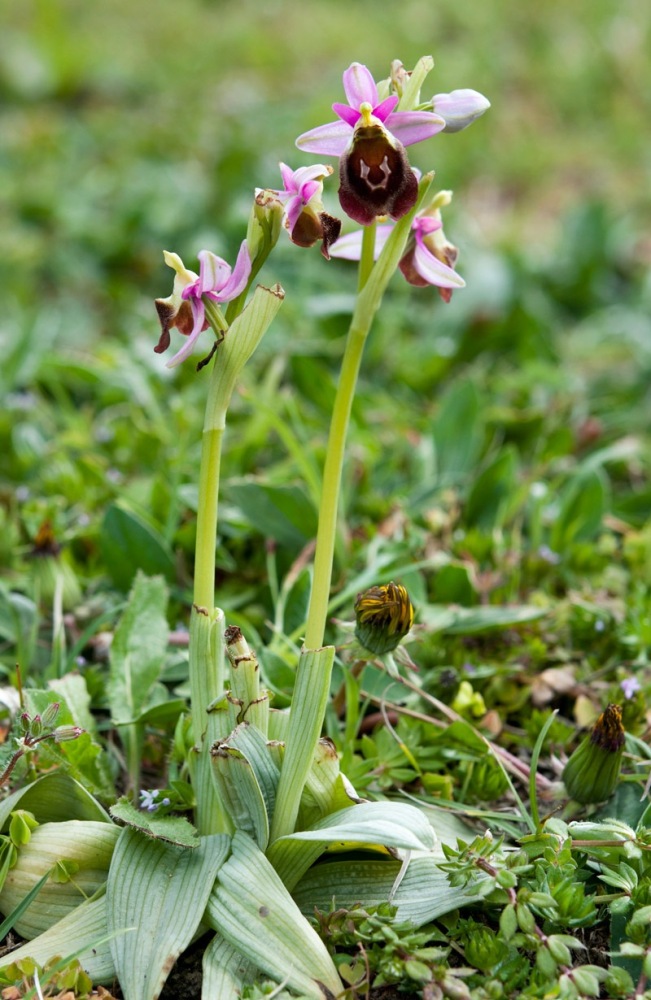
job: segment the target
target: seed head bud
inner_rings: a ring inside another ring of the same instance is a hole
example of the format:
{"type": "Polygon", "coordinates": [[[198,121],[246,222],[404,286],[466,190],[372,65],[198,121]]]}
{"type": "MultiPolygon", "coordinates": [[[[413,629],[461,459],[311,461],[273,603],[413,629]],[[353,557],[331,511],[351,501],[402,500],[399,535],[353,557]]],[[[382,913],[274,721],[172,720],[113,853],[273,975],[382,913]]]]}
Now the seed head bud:
{"type": "Polygon", "coordinates": [[[599,717],[591,733],[586,736],[568,760],[563,773],[563,781],[569,796],[576,801],[583,804],[603,802],[613,794],[619,776],[625,739],[621,709],[618,705],[610,704],[599,717]]]}
{"type": "Polygon", "coordinates": [[[355,634],[359,642],[369,651],[380,655],[393,651],[410,630],[414,619],[414,610],[407,591],[404,586],[391,582],[385,585],[371,587],[357,596],[355,604],[356,626],[355,634]]]}

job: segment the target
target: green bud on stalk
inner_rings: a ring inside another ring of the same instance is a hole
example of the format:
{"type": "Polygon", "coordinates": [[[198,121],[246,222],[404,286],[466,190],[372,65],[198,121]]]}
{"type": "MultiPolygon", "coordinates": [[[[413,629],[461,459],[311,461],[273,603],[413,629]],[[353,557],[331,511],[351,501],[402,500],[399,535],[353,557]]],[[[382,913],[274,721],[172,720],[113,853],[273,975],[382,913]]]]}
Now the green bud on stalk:
{"type": "Polygon", "coordinates": [[[563,779],[568,795],[577,802],[584,804],[603,802],[613,794],[619,776],[625,738],[621,709],[618,705],[610,704],[599,717],[591,733],[585,737],[569,759],[563,772],[563,779]]]}

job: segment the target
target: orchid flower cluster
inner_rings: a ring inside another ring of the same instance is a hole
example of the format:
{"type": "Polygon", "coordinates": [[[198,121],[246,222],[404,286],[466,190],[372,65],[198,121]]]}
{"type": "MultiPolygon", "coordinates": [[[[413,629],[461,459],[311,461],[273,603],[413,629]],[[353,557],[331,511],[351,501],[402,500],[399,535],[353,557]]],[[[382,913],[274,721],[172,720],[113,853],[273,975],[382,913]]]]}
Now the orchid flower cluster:
{"type": "MultiPolygon", "coordinates": [[[[419,173],[410,166],[405,147],[427,140],[440,132],[457,132],[467,127],[490,107],[488,100],[475,90],[461,89],[433,96],[429,101],[421,102],[420,88],[434,61],[425,56],[410,74],[399,60],[393,61],[389,78],[377,84],[367,67],[355,62],[343,73],[343,87],[347,102],[332,104],[337,119],[305,132],[295,142],[300,151],[333,157],[339,160],[339,201],[344,214],[365,228],[380,220],[375,232],[373,255],[377,259],[394,226],[418,201],[419,173]]],[[[205,249],[199,253],[200,274],[188,270],[176,254],[165,252],[165,261],[175,272],[173,295],[156,301],[162,331],[156,351],[162,353],[171,345],[170,329],[175,328],[188,339],[167,364],[172,367],[189,357],[201,332],[211,326],[219,335],[227,329],[220,307],[245,293],[256,271],[256,255],[247,238],[242,244],[233,270],[223,259],[205,249]]],[[[282,210],[282,223],[293,243],[308,248],[320,241],[323,256],[359,261],[362,253],[362,230],[340,236],[341,221],[326,212],[323,205],[323,184],[334,172],[331,166],[320,163],[293,169],[281,162],[282,189],[256,189],[257,218],[282,210]]],[[[408,282],[417,286],[435,285],[446,302],[454,291],[466,284],[455,268],[458,250],[444,235],[441,211],[451,202],[451,191],[441,191],[419,209],[411,224],[411,233],[398,267],[408,282]]]]}
{"type": "MultiPolygon", "coordinates": [[[[335,650],[325,639],[347,432],[365,342],[392,274],[398,269],[412,285],[435,285],[445,300],[465,283],[456,271],[457,250],[445,237],[441,214],[452,196],[446,191],[430,196],[433,172],[421,177],[410,165],[405,148],[441,133],[464,129],[488,108],[488,100],[473,90],[458,90],[421,102],[421,88],[434,60],[424,56],[409,74],[400,62],[393,62],[389,78],[377,84],[367,67],[355,62],[342,74],[346,102],[332,105],[337,119],[302,134],[295,142],[300,150],[338,159],[339,202],[344,214],[363,228],[341,236],[341,221],[324,209],[323,190],[334,169],[321,163],[295,168],[281,163],[282,189],[257,188],[246,233],[233,267],[208,249],[199,253],[199,275],[188,269],[176,254],[165,253],[165,261],[176,272],[171,296],[156,301],[162,331],[156,352],[168,349],[175,328],[187,339],[167,365],[173,367],[188,358],[203,330],[213,329],[213,347],[197,368],[210,364],[201,454],[189,660],[192,729],[196,747],[192,765],[197,827],[204,835],[229,829],[222,796],[213,779],[210,749],[228,737],[226,714],[209,709],[220,702],[228,685],[223,642],[224,613],[215,606],[215,550],[221,453],[227,410],[238,376],[283,302],[283,288],[258,285],[249,297],[252,283],[273,249],[283,228],[296,245],[308,248],[320,242],[323,256],[359,260],[358,289],[342,360],[324,464],[310,596],[296,675],[270,837],[274,840],[293,833],[303,790],[324,722],[335,650]]],[[[393,583],[373,589],[373,599],[361,598],[359,634],[388,656],[410,628],[413,613],[405,588],[393,583]]]]}

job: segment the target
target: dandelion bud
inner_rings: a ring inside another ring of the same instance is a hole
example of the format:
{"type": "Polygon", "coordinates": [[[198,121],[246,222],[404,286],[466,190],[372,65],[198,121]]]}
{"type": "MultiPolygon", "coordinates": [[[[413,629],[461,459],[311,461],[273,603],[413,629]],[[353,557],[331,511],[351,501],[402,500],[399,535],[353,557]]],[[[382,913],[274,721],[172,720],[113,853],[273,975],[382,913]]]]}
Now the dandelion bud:
{"type": "Polygon", "coordinates": [[[586,736],[568,760],[563,773],[563,779],[568,795],[574,800],[583,804],[603,802],[614,793],[620,771],[625,737],[620,706],[611,703],[599,717],[591,733],[586,736]]]}
{"type": "Polygon", "coordinates": [[[407,634],[413,624],[414,610],[406,588],[401,585],[391,582],[386,585],[376,586],[358,594],[355,604],[356,626],[355,634],[361,645],[371,652],[381,655],[393,651],[407,634]]]}

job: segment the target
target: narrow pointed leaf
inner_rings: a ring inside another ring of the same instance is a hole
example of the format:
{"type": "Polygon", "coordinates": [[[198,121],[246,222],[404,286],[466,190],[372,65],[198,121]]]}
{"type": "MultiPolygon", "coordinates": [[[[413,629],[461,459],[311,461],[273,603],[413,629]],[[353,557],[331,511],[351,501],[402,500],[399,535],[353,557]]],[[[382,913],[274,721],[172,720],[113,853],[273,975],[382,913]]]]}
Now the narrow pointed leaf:
{"type": "Polygon", "coordinates": [[[244,987],[253,980],[257,969],[235,947],[220,936],[216,934],[205,950],[202,963],[203,974],[201,1000],[240,1000],[244,987]]]}
{"type": "Polygon", "coordinates": [[[156,1000],[177,957],[189,943],[201,919],[216,875],[228,853],[231,838],[225,835],[203,837],[200,846],[192,851],[147,838],[133,829],[125,829],[117,845],[110,870],[107,891],[108,930],[114,932],[135,928],[132,932],[118,935],[109,943],[124,996],[140,1000],[156,1000]]]}
{"type": "Polygon", "coordinates": [[[247,959],[277,982],[286,982],[289,987],[315,1000],[325,1000],[338,994],[343,988],[335,967],[322,941],[300,912],[280,879],[267,859],[250,838],[239,832],[233,836],[233,854],[220,871],[217,885],[208,902],[208,917],[212,925],[247,959]]]}

